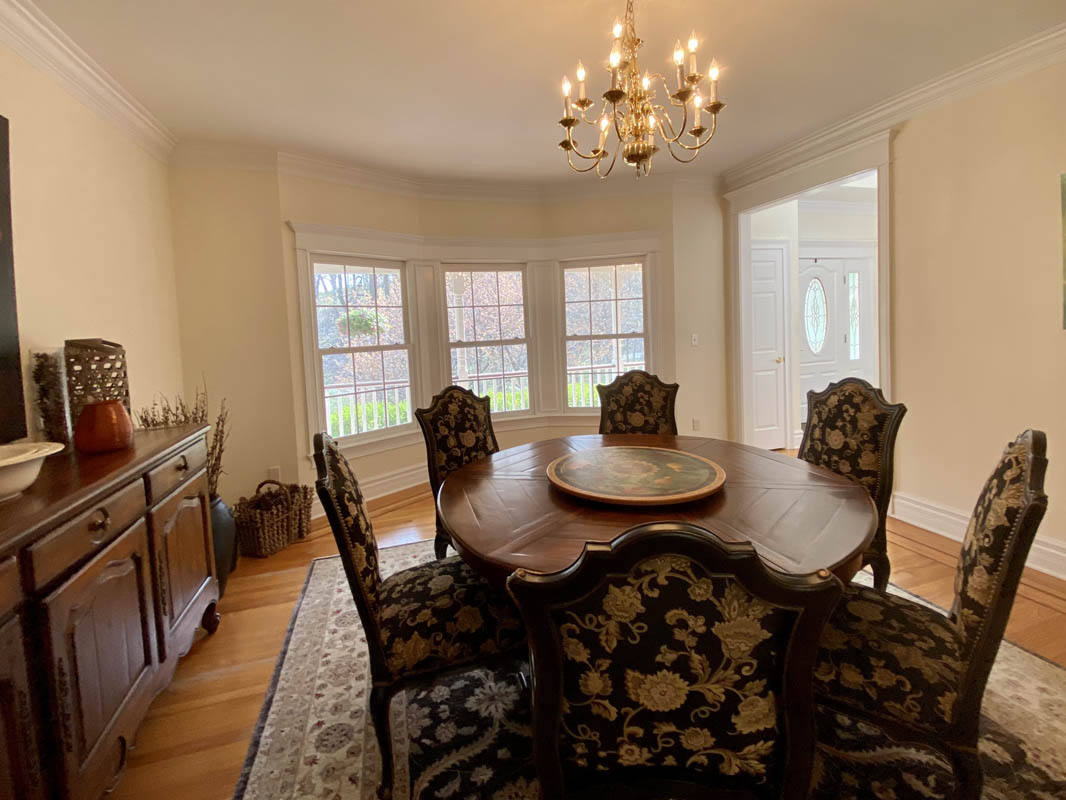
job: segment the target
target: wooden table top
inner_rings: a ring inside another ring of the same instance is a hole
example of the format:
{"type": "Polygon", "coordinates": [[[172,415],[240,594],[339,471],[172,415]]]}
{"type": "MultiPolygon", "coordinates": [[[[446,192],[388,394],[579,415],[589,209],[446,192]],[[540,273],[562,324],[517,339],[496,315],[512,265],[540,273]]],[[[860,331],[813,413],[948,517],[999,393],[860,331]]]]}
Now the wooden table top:
{"type": "Polygon", "coordinates": [[[826,568],[848,581],[859,567],[859,558],[872,539],[877,525],[877,511],[866,490],[845,478],[792,457],[733,442],[698,437],[635,435],[587,435],[540,441],[504,450],[485,460],[465,466],[445,479],[438,496],[439,515],[459,554],[488,579],[500,586],[517,567],[550,573],[567,567],[578,558],[586,541],[607,542],[634,525],[649,521],[680,520],[702,525],[727,541],[750,541],[767,564],[786,573],[803,574],[826,568]],[[570,496],[550,484],[545,467],[559,456],[583,450],[618,445],[643,445],[675,449],[703,456],[719,464],[728,475],[724,487],[711,497],[679,505],[660,507],[609,506],[570,496]]]}

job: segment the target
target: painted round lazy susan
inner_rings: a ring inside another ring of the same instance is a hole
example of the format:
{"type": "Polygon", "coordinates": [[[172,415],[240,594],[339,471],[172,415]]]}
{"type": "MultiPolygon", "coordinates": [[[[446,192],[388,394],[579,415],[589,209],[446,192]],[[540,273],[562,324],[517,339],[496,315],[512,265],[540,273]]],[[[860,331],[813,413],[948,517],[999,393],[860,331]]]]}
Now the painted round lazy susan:
{"type": "Polygon", "coordinates": [[[547,478],[560,490],[575,496],[604,503],[647,506],[679,504],[703,498],[717,492],[725,482],[726,474],[722,467],[710,460],[690,453],[662,448],[638,446],[614,446],[568,454],[553,461],[547,466],[547,478]]]}

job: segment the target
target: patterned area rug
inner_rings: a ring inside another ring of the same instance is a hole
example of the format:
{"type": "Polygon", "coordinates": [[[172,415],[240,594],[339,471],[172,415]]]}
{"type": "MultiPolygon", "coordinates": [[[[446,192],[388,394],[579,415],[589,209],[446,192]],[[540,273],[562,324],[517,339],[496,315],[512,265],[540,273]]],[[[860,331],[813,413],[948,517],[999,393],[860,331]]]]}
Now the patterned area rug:
{"type": "MultiPolygon", "coordinates": [[[[338,556],[313,562],[293,619],[234,800],[374,800],[380,766],[378,751],[366,709],[369,690],[369,665],[363,632],[338,556]]],[[[984,800],[1061,800],[1066,797],[1066,671],[1010,643],[1002,644],[984,699],[984,722],[981,745],[985,775],[984,800]]],[[[395,799],[409,800],[411,779],[407,767],[413,738],[416,759],[422,744],[451,732],[452,726],[431,723],[414,694],[395,698],[391,713],[397,769],[395,799]]],[[[379,561],[384,575],[433,559],[431,541],[382,550],[379,561]]],[[[429,796],[462,798],[475,797],[534,797],[526,792],[478,790],[457,783],[436,788],[429,796]]]]}

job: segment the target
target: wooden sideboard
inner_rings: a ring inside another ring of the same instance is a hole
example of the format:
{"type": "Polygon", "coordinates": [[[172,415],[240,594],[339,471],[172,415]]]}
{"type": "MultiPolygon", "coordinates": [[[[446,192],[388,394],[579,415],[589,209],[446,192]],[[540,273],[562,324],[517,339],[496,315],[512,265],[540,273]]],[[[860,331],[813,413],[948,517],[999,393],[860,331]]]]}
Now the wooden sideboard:
{"type": "Polygon", "coordinates": [[[137,432],[132,449],[88,457],[65,452],[48,458],[37,481],[20,497],[0,503],[0,800],[97,800],[120,780],[137,729],[155,695],[170,683],[179,657],[188,651],[201,624],[211,634],[220,623],[216,608],[218,592],[211,535],[205,466],[207,425],[137,432]]]}

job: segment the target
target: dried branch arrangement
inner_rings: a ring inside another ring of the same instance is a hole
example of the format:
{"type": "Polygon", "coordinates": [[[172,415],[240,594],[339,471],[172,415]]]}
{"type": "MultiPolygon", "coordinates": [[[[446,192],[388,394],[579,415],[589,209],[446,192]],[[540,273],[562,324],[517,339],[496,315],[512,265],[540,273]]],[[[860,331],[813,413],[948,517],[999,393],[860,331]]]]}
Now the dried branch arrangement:
{"type": "Polygon", "coordinates": [[[205,424],[208,420],[208,399],[207,392],[197,387],[193,404],[189,406],[181,395],[176,395],[173,405],[165,395],[159,395],[159,399],[149,407],[144,407],[136,412],[135,418],[139,426],[145,429],[172,427],[190,424],[205,424]]]}
{"type": "Polygon", "coordinates": [[[213,497],[217,496],[217,486],[220,475],[225,474],[222,468],[222,460],[225,447],[229,436],[228,423],[228,411],[224,397],[220,404],[219,411],[209,441],[208,449],[207,468],[209,495],[213,497]]]}
{"type": "Polygon", "coordinates": [[[41,429],[48,441],[68,444],[72,438],[65,383],[60,356],[54,353],[44,352],[34,352],[33,357],[32,375],[36,387],[41,429]]]}
{"type": "MultiPolygon", "coordinates": [[[[157,400],[149,407],[144,407],[135,412],[135,418],[139,426],[144,429],[163,428],[194,424],[207,424],[209,417],[209,402],[205,384],[205,389],[196,388],[193,404],[187,404],[181,395],[175,396],[173,403],[164,395],[159,395],[157,400]]],[[[229,437],[228,420],[228,409],[223,398],[208,441],[207,475],[210,496],[216,496],[219,478],[225,473],[221,465],[226,444],[229,437]]]]}

